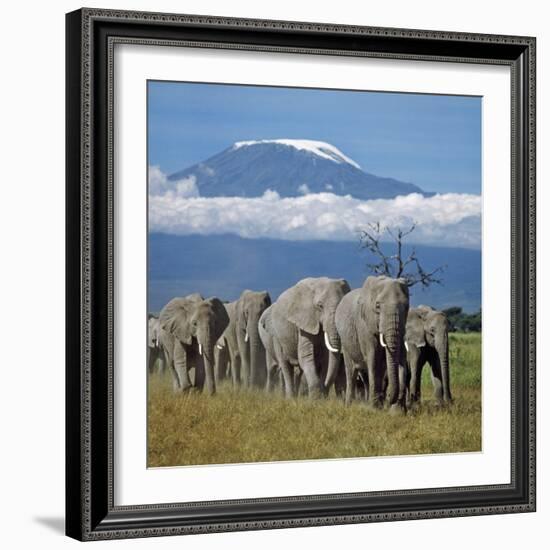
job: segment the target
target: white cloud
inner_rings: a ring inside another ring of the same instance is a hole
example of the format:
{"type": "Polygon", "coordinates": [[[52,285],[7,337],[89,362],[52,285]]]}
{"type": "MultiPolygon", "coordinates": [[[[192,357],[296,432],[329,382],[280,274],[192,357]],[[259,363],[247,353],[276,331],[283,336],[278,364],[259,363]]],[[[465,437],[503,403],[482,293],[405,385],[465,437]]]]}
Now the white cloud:
{"type": "Polygon", "coordinates": [[[149,170],[148,174],[149,180],[149,196],[165,196],[173,198],[190,198],[199,196],[199,192],[196,183],[196,177],[193,175],[174,182],[168,181],[167,177],[158,166],[149,166],[149,170]]]}
{"type": "Polygon", "coordinates": [[[310,190],[307,184],[303,184],[298,187],[298,192],[302,194],[302,195],[306,195],[310,194],[310,190]]]}
{"type": "Polygon", "coordinates": [[[276,191],[267,190],[261,198],[224,197],[209,198],[197,197],[195,182],[189,182],[189,187],[167,192],[152,194],[149,200],[149,215],[150,231],[178,234],[216,234],[231,233],[247,238],[270,238],[292,240],[356,240],[361,227],[370,222],[379,221],[384,225],[407,227],[415,221],[418,225],[409,242],[445,246],[480,248],[481,240],[481,197],[477,195],[453,194],[436,195],[428,198],[415,194],[388,199],[364,201],[347,196],[338,196],[331,193],[310,194],[294,198],[281,198],[276,191]]]}

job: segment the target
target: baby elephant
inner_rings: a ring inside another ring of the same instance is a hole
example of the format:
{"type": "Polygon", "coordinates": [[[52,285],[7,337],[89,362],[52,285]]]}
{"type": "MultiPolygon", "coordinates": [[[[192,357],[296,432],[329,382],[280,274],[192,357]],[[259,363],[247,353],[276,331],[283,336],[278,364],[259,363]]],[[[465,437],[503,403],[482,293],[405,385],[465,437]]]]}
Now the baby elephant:
{"type": "Polygon", "coordinates": [[[410,370],[410,394],[411,404],[418,403],[421,397],[421,379],[422,369],[426,362],[430,363],[435,400],[440,404],[453,402],[450,388],[448,335],[449,327],[447,319],[444,313],[433,309],[427,306],[420,306],[409,310],[406,328],[405,344],[407,351],[407,357],[410,370]]]}

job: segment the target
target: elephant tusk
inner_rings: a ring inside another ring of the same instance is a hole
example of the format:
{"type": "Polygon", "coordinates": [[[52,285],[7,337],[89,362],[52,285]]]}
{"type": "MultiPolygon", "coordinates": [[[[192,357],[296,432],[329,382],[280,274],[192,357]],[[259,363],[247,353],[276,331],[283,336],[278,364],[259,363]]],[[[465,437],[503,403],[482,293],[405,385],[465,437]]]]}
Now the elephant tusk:
{"type": "Polygon", "coordinates": [[[248,332],[245,332],[245,336],[244,341],[247,342],[249,341],[249,336],[248,332]]]}
{"type": "Polygon", "coordinates": [[[407,352],[409,352],[409,347],[407,342],[405,340],[404,344],[407,352]]]}
{"type": "Polygon", "coordinates": [[[219,344],[216,344],[216,347],[221,350],[222,348],[223,350],[223,346],[219,344]]]}
{"type": "Polygon", "coordinates": [[[425,346],[425,342],[424,342],[420,344],[416,344],[417,347],[420,348],[425,346]]]}
{"type": "Polygon", "coordinates": [[[386,344],[384,340],[383,334],[381,332],[379,336],[380,338],[380,343],[382,347],[386,348],[386,344]]]}
{"type": "Polygon", "coordinates": [[[326,332],[324,332],[324,338],[325,344],[328,350],[335,353],[339,352],[339,350],[338,349],[331,346],[329,341],[328,336],[326,332]]]}
{"type": "Polygon", "coordinates": [[[199,350],[199,353],[202,357],[202,346],[199,342],[198,346],[199,350]]]}

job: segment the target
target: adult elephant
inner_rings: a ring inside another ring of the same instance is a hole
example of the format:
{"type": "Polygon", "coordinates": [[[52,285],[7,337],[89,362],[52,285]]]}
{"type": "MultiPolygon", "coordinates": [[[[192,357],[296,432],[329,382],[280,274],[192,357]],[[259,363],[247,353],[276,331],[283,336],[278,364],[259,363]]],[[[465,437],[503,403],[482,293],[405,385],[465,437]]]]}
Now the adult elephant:
{"type": "Polygon", "coordinates": [[[224,304],[228,316],[229,322],[227,326],[216,344],[215,352],[216,360],[215,373],[216,381],[221,380],[226,377],[229,371],[232,379],[233,385],[236,389],[240,384],[241,361],[236,332],[236,310],[237,300],[224,304]]]}
{"type": "Polygon", "coordinates": [[[221,377],[225,366],[229,362],[234,387],[241,385],[248,387],[264,387],[266,383],[267,373],[265,358],[265,348],[259,336],[258,324],[261,316],[271,304],[271,299],[268,291],[258,291],[244,290],[238,300],[225,305],[229,319],[229,324],[217,344],[218,354],[220,358],[220,367],[215,368],[221,377]]]}
{"type": "Polygon", "coordinates": [[[265,349],[259,334],[258,325],[261,316],[271,304],[271,298],[267,291],[258,291],[244,290],[237,302],[235,309],[235,320],[236,338],[241,361],[241,368],[242,382],[245,387],[252,387],[261,388],[265,387],[267,376],[265,349]]]}
{"type": "MultiPolygon", "coordinates": [[[[279,344],[274,333],[272,321],[272,305],[264,311],[260,318],[258,326],[260,337],[266,351],[266,363],[267,371],[266,392],[269,393],[273,391],[278,387],[285,396],[285,386],[281,371],[277,362],[277,353],[276,349],[279,344]]],[[[298,366],[292,367],[291,373],[294,383],[295,390],[299,389],[302,376],[302,372],[298,366]]]]}
{"type": "Polygon", "coordinates": [[[161,342],[172,372],[175,391],[184,391],[192,386],[189,374],[191,368],[195,368],[195,386],[201,391],[205,385],[207,394],[215,394],[214,362],[214,345],[230,322],[224,304],[216,297],[203,299],[201,295],[196,293],[182,298],[175,298],[166,305],[161,312],[159,318],[161,330],[161,342]]]}
{"type": "Polygon", "coordinates": [[[275,344],[275,338],[272,323],[272,315],[273,305],[270,305],[262,314],[258,323],[258,332],[263,345],[265,349],[266,361],[266,391],[269,392],[273,391],[278,381],[280,371],[279,370],[276,357],[275,344]]]}
{"type": "Polygon", "coordinates": [[[385,276],[369,276],[361,288],[353,290],[342,299],[336,311],[336,324],[341,341],[346,373],[346,404],[350,403],[354,395],[359,376],[365,383],[369,405],[380,409],[383,405],[386,393],[391,411],[405,411],[407,381],[406,360],[404,344],[405,329],[409,307],[409,293],[406,279],[396,279],[385,276]],[[387,391],[385,387],[385,379],[387,375],[387,391]]]}
{"type": "Polygon", "coordinates": [[[163,348],[160,341],[160,329],[159,318],[151,314],[150,314],[148,318],[147,354],[147,359],[148,371],[153,374],[156,362],[159,361],[158,372],[163,374],[165,367],[165,360],[163,348]]]}
{"type": "Polygon", "coordinates": [[[411,388],[410,398],[412,404],[421,401],[421,379],[422,369],[426,362],[430,364],[435,398],[439,404],[452,403],[452,398],[450,386],[448,334],[449,328],[447,317],[443,312],[435,310],[427,306],[421,306],[410,309],[406,327],[405,343],[407,350],[407,355],[411,376],[410,384],[411,388]]]}
{"type": "Polygon", "coordinates": [[[335,381],[341,361],[340,348],[340,341],[335,323],[336,308],[342,299],[351,289],[344,279],[332,279],[325,277],[304,279],[282,293],[272,307],[271,319],[276,344],[275,349],[277,363],[283,375],[286,396],[291,397],[296,393],[292,367],[299,366],[305,377],[310,397],[317,397],[327,392],[335,381]],[[321,359],[324,345],[330,352],[325,376],[321,359]]]}

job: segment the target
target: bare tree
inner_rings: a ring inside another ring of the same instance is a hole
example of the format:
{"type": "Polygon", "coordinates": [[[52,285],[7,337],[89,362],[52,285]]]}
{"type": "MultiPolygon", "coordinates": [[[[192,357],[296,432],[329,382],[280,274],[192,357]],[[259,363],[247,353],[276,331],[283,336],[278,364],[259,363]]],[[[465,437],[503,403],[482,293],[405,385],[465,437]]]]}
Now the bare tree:
{"type": "Polygon", "coordinates": [[[414,246],[408,256],[403,256],[403,240],[415,230],[418,224],[414,223],[406,230],[399,227],[392,228],[388,226],[383,226],[378,222],[368,223],[366,228],[360,230],[360,247],[369,251],[375,258],[376,263],[367,263],[367,267],[374,275],[385,275],[396,278],[402,277],[406,280],[409,287],[419,284],[426,288],[435,283],[442,284],[443,280],[440,276],[446,266],[440,266],[430,271],[423,268],[418,258],[414,246]],[[381,245],[382,238],[386,235],[395,243],[395,254],[388,254],[382,250],[381,245]]]}

